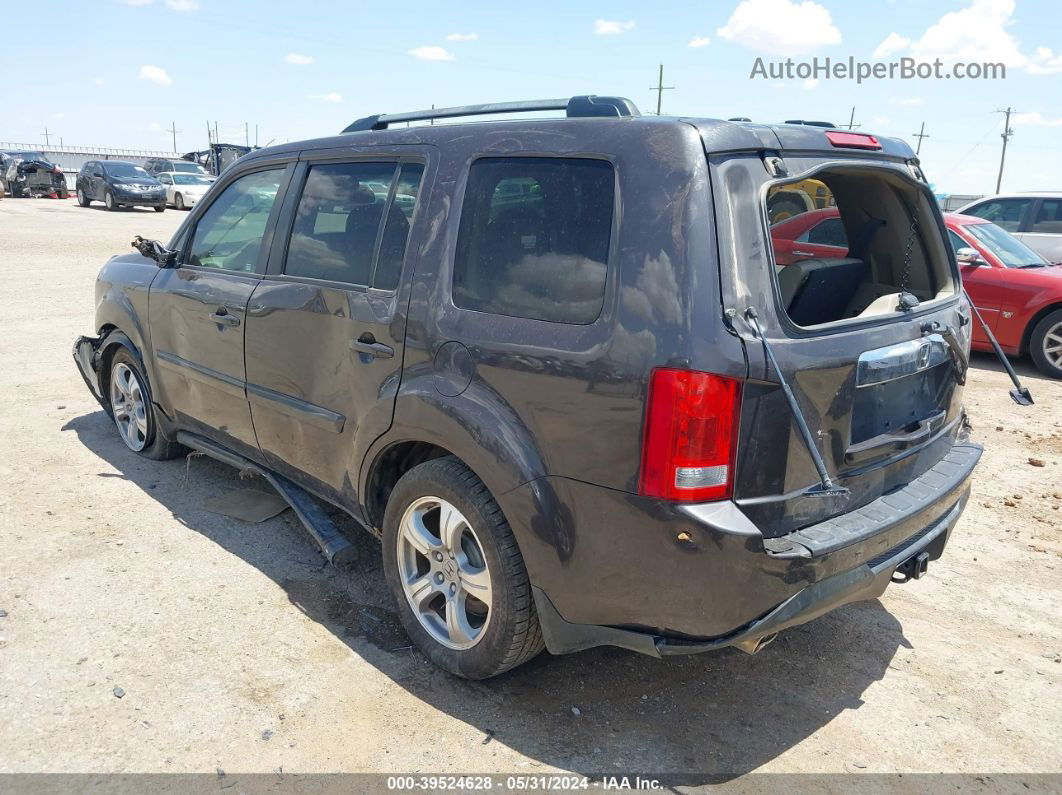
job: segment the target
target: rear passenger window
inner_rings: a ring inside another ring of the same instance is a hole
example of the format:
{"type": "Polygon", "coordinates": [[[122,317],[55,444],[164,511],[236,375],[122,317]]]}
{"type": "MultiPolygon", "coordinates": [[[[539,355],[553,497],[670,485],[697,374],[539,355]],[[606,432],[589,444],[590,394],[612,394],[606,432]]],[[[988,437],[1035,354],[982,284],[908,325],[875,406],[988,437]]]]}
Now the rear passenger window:
{"type": "Polygon", "coordinates": [[[388,214],[380,249],[376,270],[373,280],[373,286],[380,289],[393,290],[397,288],[405,255],[407,243],[424,167],[420,164],[408,163],[403,165],[388,214]]]}
{"type": "Polygon", "coordinates": [[[452,298],[458,307],[497,314],[571,324],[589,324],[598,318],[603,304],[614,204],[614,174],[612,164],[601,160],[549,158],[485,158],[475,161],[470,169],[457,241],[452,298]]]}
{"type": "Polygon", "coordinates": [[[395,163],[338,163],[311,165],[299,202],[292,230],[284,272],[288,275],[334,281],[364,286],[369,284],[377,239],[396,169],[395,163]]]}

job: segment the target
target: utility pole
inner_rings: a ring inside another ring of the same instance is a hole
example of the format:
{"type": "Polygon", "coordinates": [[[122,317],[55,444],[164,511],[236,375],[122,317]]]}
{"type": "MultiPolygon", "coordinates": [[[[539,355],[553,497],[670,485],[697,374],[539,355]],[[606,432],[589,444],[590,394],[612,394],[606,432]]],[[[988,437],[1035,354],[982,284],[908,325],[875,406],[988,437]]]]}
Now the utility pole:
{"type": "Polygon", "coordinates": [[[259,134],[259,127],[257,123],[256,122],[255,135],[255,147],[258,148],[259,134]]]}
{"type": "Polygon", "coordinates": [[[662,103],[662,92],[665,90],[673,90],[675,86],[663,86],[663,72],[664,68],[662,64],[659,65],[658,82],[657,86],[649,88],[651,91],[655,91],[658,93],[657,104],[657,116],[661,115],[662,103]]]}
{"type": "Polygon", "coordinates": [[[862,126],[854,123],[854,118],[855,108],[854,106],[851,108],[850,119],[846,129],[852,130],[862,126]]]}
{"type": "Polygon", "coordinates": [[[175,126],[175,122],[171,121],[171,127],[167,131],[171,132],[173,139],[173,150],[175,154],[177,153],[176,134],[181,131],[178,131],[175,126]]]}
{"type": "Polygon", "coordinates": [[[1012,113],[1018,112],[1008,106],[1005,110],[997,110],[996,112],[1005,114],[1004,132],[1000,135],[1003,141],[999,171],[997,179],[996,191],[997,195],[1000,191],[1008,140],[1012,136],[1014,131],[1010,126],[1009,121],[1012,113]]]}
{"type": "Polygon", "coordinates": [[[919,140],[916,148],[916,156],[920,155],[920,148],[922,144],[922,139],[930,137],[929,135],[924,133],[925,126],[925,122],[923,121],[920,128],[920,132],[912,135],[919,140]]]}
{"type": "Polygon", "coordinates": [[[44,137],[46,142],[46,146],[50,145],[50,135],[49,131],[47,127],[45,127],[44,132],[42,137],[44,137]]]}
{"type": "Polygon", "coordinates": [[[249,123],[245,121],[245,146],[250,147],[249,140],[249,123]]]}

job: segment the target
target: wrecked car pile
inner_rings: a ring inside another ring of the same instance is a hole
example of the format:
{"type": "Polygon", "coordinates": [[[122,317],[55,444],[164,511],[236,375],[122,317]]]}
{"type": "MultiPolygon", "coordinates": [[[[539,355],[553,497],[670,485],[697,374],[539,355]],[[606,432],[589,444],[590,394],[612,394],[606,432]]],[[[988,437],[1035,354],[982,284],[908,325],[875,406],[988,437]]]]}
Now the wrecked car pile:
{"type": "Polygon", "coordinates": [[[19,152],[0,152],[0,189],[14,198],[28,197],[32,198],[43,197],[66,199],[69,195],[65,177],[60,167],[52,162],[41,152],[21,151],[19,152]]]}

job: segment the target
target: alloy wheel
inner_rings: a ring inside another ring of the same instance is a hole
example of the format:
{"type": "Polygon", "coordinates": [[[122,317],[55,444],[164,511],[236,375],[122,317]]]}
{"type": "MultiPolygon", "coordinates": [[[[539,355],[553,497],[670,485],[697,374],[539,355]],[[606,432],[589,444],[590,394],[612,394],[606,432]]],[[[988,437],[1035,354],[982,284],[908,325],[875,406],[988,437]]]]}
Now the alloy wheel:
{"type": "Polygon", "coordinates": [[[402,587],[408,603],[420,624],[431,637],[445,647],[461,650],[473,647],[483,638],[490,620],[492,608],[492,581],[481,543],[467,519],[454,505],[439,497],[427,496],[415,500],[406,510],[400,522],[397,537],[397,558],[402,587]]]}
{"type": "Polygon", "coordinates": [[[122,439],[128,448],[136,453],[142,451],[147,443],[147,408],[144,392],[135,371],[123,362],[118,362],[112,369],[110,379],[110,402],[115,423],[122,439]]]}
{"type": "Polygon", "coordinates": [[[1047,330],[1043,340],[1043,350],[1045,357],[1050,364],[1057,368],[1062,369],[1062,321],[1047,330]]]}

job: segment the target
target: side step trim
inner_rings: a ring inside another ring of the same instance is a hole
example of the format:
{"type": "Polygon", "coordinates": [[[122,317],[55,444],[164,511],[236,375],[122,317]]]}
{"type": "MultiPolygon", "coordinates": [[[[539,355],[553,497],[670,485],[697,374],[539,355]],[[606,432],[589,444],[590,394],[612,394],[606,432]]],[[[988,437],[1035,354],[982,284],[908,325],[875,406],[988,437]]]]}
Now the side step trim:
{"type": "Polygon", "coordinates": [[[265,478],[288,503],[330,563],[337,567],[353,563],[357,558],[357,549],[339,530],[315,497],[288,479],[199,435],[185,431],[177,431],[176,438],[177,442],[240,470],[251,470],[265,478]]]}

